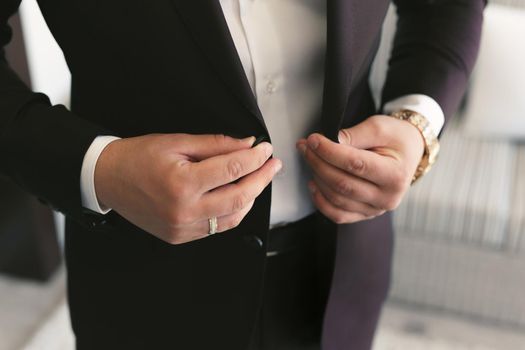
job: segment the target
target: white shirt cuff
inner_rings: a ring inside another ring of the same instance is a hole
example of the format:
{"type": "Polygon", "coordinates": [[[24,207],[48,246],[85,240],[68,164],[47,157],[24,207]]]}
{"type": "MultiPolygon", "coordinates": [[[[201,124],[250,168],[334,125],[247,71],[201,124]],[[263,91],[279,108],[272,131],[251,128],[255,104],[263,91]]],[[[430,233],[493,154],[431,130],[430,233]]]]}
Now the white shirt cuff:
{"type": "Polygon", "coordinates": [[[404,109],[408,109],[421,114],[428,120],[430,125],[436,136],[440,133],[444,125],[445,120],[443,110],[436,101],[427,95],[417,94],[413,94],[409,95],[406,95],[393,100],[385,104],[384,109],[384,113],[389,114],[404,109]]]}
{"type": "Polygon", "coordinates": [[[110,136],[97,136],[88,149],[84,157],[81,170],[80,183],[82,206],[95,212],[102,214],[106,214],[111,211],[111,208],[103,208],[101,207],[96,194],[94,179],[95,170],[96,164],[100,155],[107,145],[112,142],[119,139],[118,137],[110,136]]]}

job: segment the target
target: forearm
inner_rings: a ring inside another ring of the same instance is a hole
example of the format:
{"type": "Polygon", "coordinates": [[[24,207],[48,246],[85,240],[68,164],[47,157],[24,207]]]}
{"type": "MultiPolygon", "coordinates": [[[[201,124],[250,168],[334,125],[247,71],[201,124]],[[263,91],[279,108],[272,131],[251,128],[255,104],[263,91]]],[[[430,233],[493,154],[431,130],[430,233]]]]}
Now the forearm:
{"type": "Polygon", "coordinates": [[[22,187],[57,209],[79,220],[83,220],[80,193],[78,186],[83,155],[96,135],[104,133],[103,129],[75,115],[62,106],[51,106],[48,98],[43,94],[35,93],[23,83],[7,63],[3,48],[11,40],[11,32],[7,22],[8,18],[18,7],[19,1],[3,1],[0,5],[0,159],[0,171],[22,187]]]}
{"type": "MultiPolygon", "coordinates": [[[[102,129],[89,123],[74,115],[62,106],[51,106],[47,103],[34,101],[21,106],[16,114],[10,116],[9,120],[3,120],[0,137],[0,157],[3,161],[0,166],[0,172],[6,175],[23,188],[48,203],[54,208],[79,220],[83,219],[79,187],[81,163],[85,152],[96,135],[103,133],[102,129]]],[[[0,112],[5,118],[7,108],[0,108],[0,112]]],[[[6,94],[0,94],[0,99],[3,103],[6,98],[6,94]]]]}

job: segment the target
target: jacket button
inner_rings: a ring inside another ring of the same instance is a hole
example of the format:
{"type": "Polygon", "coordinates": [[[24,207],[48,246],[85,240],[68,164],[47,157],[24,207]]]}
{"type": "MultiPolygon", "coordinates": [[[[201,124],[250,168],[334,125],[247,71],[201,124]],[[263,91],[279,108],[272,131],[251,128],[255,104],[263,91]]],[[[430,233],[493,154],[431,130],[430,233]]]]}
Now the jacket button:
{"type": "Polygon", "coordinates": [[[109,224],[106,216],[103,215],[84,208],[83,210],[86,220],[87,224],[90,226],[94,229],[100,228],[109,224]]]}
{"type": "Polygon", "coordinates": [[[93,220],[91,223],[92,227],[95,228],[96,228],[108,225],[107,224],[107,220],[103,219],[99,220],[93,220]]]}
{"type": "Polygon", "coordinates": [[[262,249],[264,245],[264,244],[260,237],[259,237],[255,235],[248,235],[250,236],[245,236],[243,237],[246,244],[251,247],[257,250],[262,249]]]}

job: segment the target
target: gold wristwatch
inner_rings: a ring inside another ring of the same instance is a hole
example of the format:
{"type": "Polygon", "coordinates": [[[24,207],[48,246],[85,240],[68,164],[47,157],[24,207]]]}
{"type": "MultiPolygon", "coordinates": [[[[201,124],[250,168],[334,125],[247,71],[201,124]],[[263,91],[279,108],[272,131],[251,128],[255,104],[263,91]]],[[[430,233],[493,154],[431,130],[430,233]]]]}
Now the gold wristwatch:
{"type": "Polygon", "coordinates": [[[413,183],[429,171],[436,160],[440,147],[437,136],[432,129],[430,123],[423,115],[411,110],[400,110],[390,115],[393,117],[402,120],[406,120],[416,127],[420,132],[424,140],[425,146],[424,153],[411,182],[413,183]]]}

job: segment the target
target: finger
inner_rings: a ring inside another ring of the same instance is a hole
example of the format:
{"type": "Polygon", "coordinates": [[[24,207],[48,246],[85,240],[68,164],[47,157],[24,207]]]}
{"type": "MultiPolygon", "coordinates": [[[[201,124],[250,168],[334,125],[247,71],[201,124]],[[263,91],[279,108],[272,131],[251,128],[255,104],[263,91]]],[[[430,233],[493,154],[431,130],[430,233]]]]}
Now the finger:
{"type": "Polygon", "coordinates": [[[332,165],[346,172],[380,185],[388,185],[394,180],[393,175],[396,175],[398,168],[394,159],[379,155],[371,151],[363,150],[350,146],[341,145],[332,141],[320,134],[313,134],[308,137],[307,142],[306,154],[307,158],[310,151],[332,165]]]}
{"type": "MultiPolygon", "coordinates": [[[[232,229],[238,226],[249,212],[254,204],[254,200],[245,206],[242,210],[235,213],[223,216],[217,217],[217,222],[216,233],[222,233],[232,229]]],[[[199,226],[198,231],[202,234],[200,235],[209,236],[210,227],[208,219],[205,219],[195,224],[199,226]]]]}
{"type": "Polygon", "coordinates": [[[344,224],[356,222],[361,221],[367,218],[367,217],[359,213],[349,212],[343,210],[332,205],[324,196],[318,189],[315,184],[311,183],[309,187],[314,203],[321,213],[334,222],[338,224],[344,224]]]}
{"type": "Polygon", "coordinates": [[[198,161],[222,154],[227,154],[232,152],[250,148],[255,140],[255,137],[250,137],[243,139],[239,139],[219,134],[196,135],[186,134],[177,134],[173,136],[177,142],[177,151],[189,157],[193,160],[198,161]]]}
{"type": "Polygon", "coordinates": [[[273,158],[264,164],[261,168],[246,176],[236,183],[231,183],[204,194],[201,199],[199,206],[202,208],[200,212],[201,217],[205,218],[214,216],[219,217],[236,213],[241,211],[258,197],[269,184],[283,165],[279,159],[273,158]]]}
{"type": "MultiPolygon", "coordinates": [[[[177,244],[185,243],[205,238],[210,237],[210,224],[209,220],[211,217],[200,220],[189,226],[182,229],[184,233],[181,236],[177,242],[177,244]]],[[[253,206],[254,202],[252,202],[240,211],[236,213],[220,217],[217,217],[217,222],[216,233],[223,233],[238,226],[251,209],[253,206]]]]}
{"type": "Polygon", "coordinates": [[[367,217],[373,217],[377,216],[382,215],[385,211],[378,208],[372,206],[366,203],[360,202],[343,196],[334,191],[322,180],[316,176],[314,178],[314,182],[317,187],[321,192],[326,199],[334,206],[345,211],[350,212],[354,212],[359,213],[367,217]]]}
{"type": "Polygon", "coordinates": [[[203,193],[219,187],[233,182],[261,168],[269,158],[273,151],[271,144],[264,142],[255,147],[209,158],[200,162],[190,164],[194,178],[198,185],[198,192],[203,193]]]}
{"type": "Polygon", "coordinates": [[[305,155],[305,159],[310,166],[315,176],[319,177],[325,183],[335,192],[347,198],[366,203],[376,207],[377,199],[382,197],[383,191],[375,184],[345,172],[322,159],[314,153],[308,150],[305,155]]]}
{"type": "Polygon", "coordinates": [[[218,218],[218,223],[217,232],[220,233],[225,232],[239,226],[244,218],[249,212],[254,205],[254,201],[252,201],[244,208],[240,211],[235,213],[218,218]]]}
{"type": "Polygon", "coordinates": [[[349,145],[356,148],[365,150],[377,147],[383,147],[390,141],[391,135],[389,131],[391,125],[398,120],[388,116],[377,115],[368,118],[364,121],[350,128],[346,128],[339,131],[338,137],[340,144],[349,145]]]}

